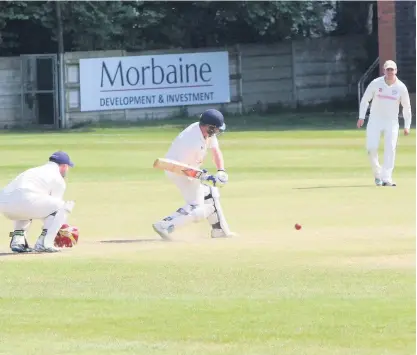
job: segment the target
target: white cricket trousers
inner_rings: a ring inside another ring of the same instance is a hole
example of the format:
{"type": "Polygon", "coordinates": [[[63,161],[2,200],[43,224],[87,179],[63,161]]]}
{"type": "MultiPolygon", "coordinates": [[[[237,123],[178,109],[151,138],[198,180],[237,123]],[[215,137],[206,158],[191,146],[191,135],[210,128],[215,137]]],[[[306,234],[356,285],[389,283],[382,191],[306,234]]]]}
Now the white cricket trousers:
{"type": "MultiPolygon", "coordinates": [[[[164,221],[168,223],[169,227],[173,226],[176,228],[180,227],[191,222],[197,222],[203,219],[210,218],[216,210],[214,203],[212,204],[205,204],[205,196],[210,194],[210,187],[204,185],[197,179],[191,179],[168,172],[166,172],[167,177],[176,185],[183,197],[186,203],[184,206],[171,215],[165,218],[164,221]]],[[[209,223],[211,223],[209,219],[209,223]]]]}
{"type": "Polygon", "coordinates": [[[392,182],[392,175],[395,165],[396,149],[399,132],[399,127],[398,120],[394,120],[370,119],[367,125],[366,134],[366,145],[371,166],[373,172],[375,177],[385,182],[392,182]],[[384,136],[384,160],[382,168],[378,158],[378,149],[382,132],[384,136]]]}
{"type": "Polygon", "coordinates": [[[8,193],[0,192],[0,212],[7,218],[15,222],[15,230],[23,229],[25,230],[29,226],[32,219],[41,219],[45,221],[49,215],[64,207],[64,201],[48,195],[35,193],[31,191],[21,189],[8,193]]]}
{"type": "Polygon", "coordinates": [[[204,199],[205,195],[209,193],[209,187],[201,184],[200,180],[196,179],[190,179],[186,177],[180,176],[170,172],[166,172],[167,177],[176,185],[183,197],[187,205],[202,206],[204,205],[204,199]]]}

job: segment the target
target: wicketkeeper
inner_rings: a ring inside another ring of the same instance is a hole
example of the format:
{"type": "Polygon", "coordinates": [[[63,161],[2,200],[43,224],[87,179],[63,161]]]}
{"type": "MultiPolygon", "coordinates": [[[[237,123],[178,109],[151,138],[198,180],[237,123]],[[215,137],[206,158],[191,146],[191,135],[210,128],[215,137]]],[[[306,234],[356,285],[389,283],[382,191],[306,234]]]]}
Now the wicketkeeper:
{"type": "Polygon", "coordinates": [[[210,148],[217,171],[215,175],[205,174],[200,180],[178,175],[167,171],[166,175],[179,189],[185,201],[185,205],[169,216],[153,224],[153,228],[163,239],[170,239],[170,234],[178,228],[189,223],[207,219],[211,226],[211,238],[226,237],[233,235],[229,230],[219,202],[219,192],[217,188],[224,185],[228,182],[228,175],[225,170],[223,154],[220,149],[217,135],[224,131],[226,127],[222,113],[214,109],[209,109],[201,114],[199,122],[195,122],[183,130],[174,140],[165,157],[197,168],[201,166],[210,148]]]}
{"type": "Polygon", "coordinates": [[[54,246],[54,241],[60,228],[66,221],[74,206],[74,201],[64,201],[63,196],[66,189],[66,183],[64,179],[70,167],[74,166],[67,153],[59,151],[49,156],[49,162],[41,166],[29,169],[20,174],[3,189],[0,192],[0,212],[6,217],[14,222],[14,231],[10,233],[11,240],[10,245],[12,252],[23,253],[34,251],[29,246],[26,237],[27,232],[33,219],[39,219],[43,220],[43,229],[34,247],[35,251],[40,252],[56,252],[60,250],[54,246]]]}

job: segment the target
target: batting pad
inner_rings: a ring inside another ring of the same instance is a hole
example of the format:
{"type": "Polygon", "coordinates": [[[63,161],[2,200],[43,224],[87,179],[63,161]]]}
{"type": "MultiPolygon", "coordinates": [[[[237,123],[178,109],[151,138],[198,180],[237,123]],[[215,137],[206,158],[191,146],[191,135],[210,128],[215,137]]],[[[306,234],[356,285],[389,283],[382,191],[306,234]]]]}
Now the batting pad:
{"type": "MultiPolygon", "coordinates": [[[[220,223],[221,229],[226,233],[224,234],[228,235],[231,233],[227,222],[223,212],[222,207],[220,203],[220,195],[219,191],[217,187],[210,187],[210,190],[212,199],[214,206],[214,213],[208,219],[209,223],[211,224],[220,223]]],[[[210,199],[206,200],[210,202],[210,199]]]]}

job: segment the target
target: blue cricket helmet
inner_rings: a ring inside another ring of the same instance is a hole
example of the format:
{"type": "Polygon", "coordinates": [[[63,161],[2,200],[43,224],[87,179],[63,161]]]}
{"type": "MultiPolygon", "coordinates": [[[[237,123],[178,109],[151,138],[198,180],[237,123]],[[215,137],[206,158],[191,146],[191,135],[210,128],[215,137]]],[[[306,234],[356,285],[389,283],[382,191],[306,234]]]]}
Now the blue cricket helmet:
{"type": "Polygon", "coordinates": [[[219,111],[215,109],[209,109],[205,111],[200,115],[200,124],[212,126],[217,127],[220,131],[224,131],[226,128],[226,124],[224,123],[224,119],[223,114],[219,111]]]}

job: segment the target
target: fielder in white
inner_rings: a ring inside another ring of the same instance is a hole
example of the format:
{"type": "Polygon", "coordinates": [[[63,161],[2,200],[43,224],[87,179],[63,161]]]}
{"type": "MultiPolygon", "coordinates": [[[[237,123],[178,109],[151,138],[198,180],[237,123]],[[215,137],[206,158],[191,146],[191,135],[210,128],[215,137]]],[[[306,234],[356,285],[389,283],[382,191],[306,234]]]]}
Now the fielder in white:
{"type": "Polygon", "coordinates": [[[65,152],[60,151],[51,155],[48,162],[44,165],[29,169],[19,175],[5,187],[0,192],[0,212],[7,218],[14,222],[14,231],[10,234],[11,240],[10,245],[12,252],[23,253],[34,251],[29,246],[27,242],[26,235],[33,219],[39,219],[43,220],[43,230],[36,243],[34,249],[38,252],[58,252],[60,249],[54,247],[54,241],[60,228],[66,221],[68,215],[72,210],[74,206],[74,201],[64,201],[63,196],[66,189],[66,183],[64,179],[70,167],[74,166],[69,157],[65,152]]]}
{"type": "Polygon", "coordinates": [[[399,106],[401,103],[404,120],[404,136],[409,135],[412,117],[409,94],[406,85],[397,78],[397,66],[394,61],[389,60],[384,63],[384,76],[374,79],[367,88],[360,103],[359,118],[357,122],[358,129],[363,126],[369,103],[372,100],[369,118],[366,130],[366,145],[375,180],[376,186],[396,186],[392,179],[395,162],[396,149],[399,131],[399,123],[398,119],[399,111],[399,106]],[[381,133],[384,133],[384,162],[381,168],[378,158],[378,150],[381,133]]]}
{"type": "Polygon", "coordinates": [[[220,204],[218,187],[225,185],[228,181],[228,175],[225,170],[223,155],[220,149],[217,135],[225,129],[224,117],[219,111],[211,109],[202,113],[199,121],[187,126],[176,138],[164,158],[175,160],[197,168],[201,168],[208,149],[212,152],[213,159],[218,171],[215,175],[206,175],[200,180],[174,174],[170,172],[166,172],[167,177],[175,184],[180,191],[185,201],[185,205],[169,216],[153,224],[153,229],[164,239],[170,239],[170,234],[176,229],[192,222],[197,222],[203,219],[207,219],[211,226],[211,238],[226,237],[234,235],[229,229],[220,204]]]}

